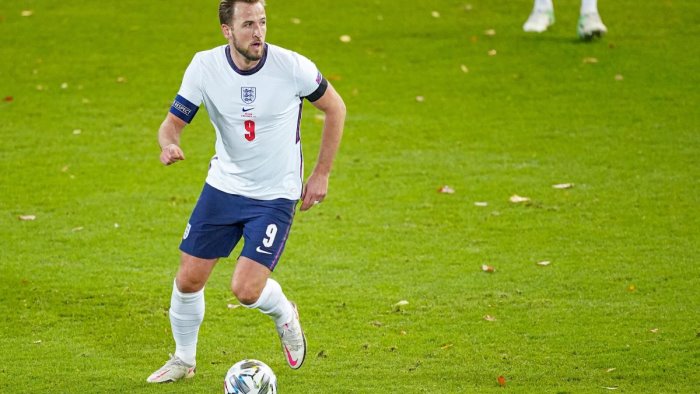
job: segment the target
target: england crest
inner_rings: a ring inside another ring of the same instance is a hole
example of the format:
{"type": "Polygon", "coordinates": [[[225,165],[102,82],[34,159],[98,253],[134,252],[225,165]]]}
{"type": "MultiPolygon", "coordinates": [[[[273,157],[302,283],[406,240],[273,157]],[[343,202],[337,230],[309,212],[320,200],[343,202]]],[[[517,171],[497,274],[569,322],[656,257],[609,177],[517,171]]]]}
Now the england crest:
{"type": "Polygon", "coordinates": [[[256,97],[256,88],[254,87],[241,87],[241,97],[242,101],[246,104],[251,104],[255,101],[256,97]]]}

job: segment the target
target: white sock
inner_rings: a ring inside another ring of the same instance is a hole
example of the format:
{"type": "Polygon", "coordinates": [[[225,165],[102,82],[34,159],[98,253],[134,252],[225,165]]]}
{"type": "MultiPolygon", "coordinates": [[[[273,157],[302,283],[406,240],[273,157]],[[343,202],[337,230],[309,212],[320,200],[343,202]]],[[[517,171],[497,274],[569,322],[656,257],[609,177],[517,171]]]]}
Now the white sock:
{"type": "Polygon", "coordinates": [[[581,15],[593,13],[598,13],[597,4],[597,0],[582,0],[581,3],[581,9],[580,11],[581,15]]]}
{"type": "Polygon", "coordinates": [[[290,303],[284,294],[279,283],[272,279],[268,278],[265,286],[258,300],[253,305],[244,305],[245,307],[259,310],[273,319],[278,328],[292,319],[294,312],[290,303]]]}
{"type": "Polygon", "coordinates": [[[187,364],[194,365],[196,361],[196,349],[198,337],[198,332],[203,319],[205,310],[204,289],[194,293],[181,293],[174,282],[169,313],[173,337],[175,341],[176,345],[175,355],[187,364]]]}
{"type": "Polygon", "coordinates": [[[535,10],[540,11],[549,11],[553,10],[553,4],[552,0],[535,0],[534,7],[535,10]]]}

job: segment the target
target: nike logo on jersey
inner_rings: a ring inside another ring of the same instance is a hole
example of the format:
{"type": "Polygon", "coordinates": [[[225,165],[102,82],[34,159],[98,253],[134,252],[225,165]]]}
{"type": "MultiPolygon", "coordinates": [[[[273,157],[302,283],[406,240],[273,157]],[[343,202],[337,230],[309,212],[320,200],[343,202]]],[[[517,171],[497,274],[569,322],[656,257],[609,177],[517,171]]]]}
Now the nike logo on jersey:
{"type": "Polygon", "coordinates": [[[252,110],[256,107],[245,108],[244,106],[242,109],[242,112],[247,112],[252,110]]]}
{"type": "Polygon", "coordinates": [[[256,252],[270,255],[273,253],[263,250],[262,248],[258,246],[256,249],[256,252]]]}

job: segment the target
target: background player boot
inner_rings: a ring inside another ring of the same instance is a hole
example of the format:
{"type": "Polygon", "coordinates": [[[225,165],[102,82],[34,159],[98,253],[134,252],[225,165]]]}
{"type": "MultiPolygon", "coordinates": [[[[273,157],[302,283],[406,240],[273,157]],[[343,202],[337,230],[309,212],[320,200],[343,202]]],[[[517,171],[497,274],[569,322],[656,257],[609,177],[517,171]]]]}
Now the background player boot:
{"type": "Polygon", "coordinates": [[[277,328],[284,354],[290,368],[295,369],[300,368],[305,358],[306,352],[306,340],[299,321],[299,317],[296,304],[292,302],[290,302],[294,311],[294,315],[291,321],[277,328]]]}
{"type": "Polygon", "coordinates": [[[529,17],[523,26],[523,30],[526,32],[535,32],[540,33],[546,31],[555,21],[554,13],[553,10],[543,10],[533,9],[533,10],[529,17]]]}
{"type": "Polygon", "coordinates": [[[588,40],[599,37],[603,36],[607,32],[607,28],[603,23],[598,13],[581,14],[578,23],[577,31],[578,35],[581,39],[588,40]]]}
{"type": "Polygon", "coordinates": [[[156,371],[147,378],[147,383],[165,383],[174,382],[179,380],[194,377],[196,368],[195,365],[191,365],[187,364],[178,358],[178,357],[171,354],[170,359],[165,364],[165,365],[156,371]]]}

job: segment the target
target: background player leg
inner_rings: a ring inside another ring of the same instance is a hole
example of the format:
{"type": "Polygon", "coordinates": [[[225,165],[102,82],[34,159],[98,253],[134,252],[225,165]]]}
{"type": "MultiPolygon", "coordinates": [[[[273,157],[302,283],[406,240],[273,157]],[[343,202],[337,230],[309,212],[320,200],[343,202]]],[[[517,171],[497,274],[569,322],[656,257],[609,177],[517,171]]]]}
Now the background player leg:
{"type": "Polygon", "coordinates": [[[532,11],[528,19],[523,26],[523,30],[527,32],[535,32],[540,33],[546,31],[555,21],[552,0],[535,0],[534,2],[532,11]]]}

